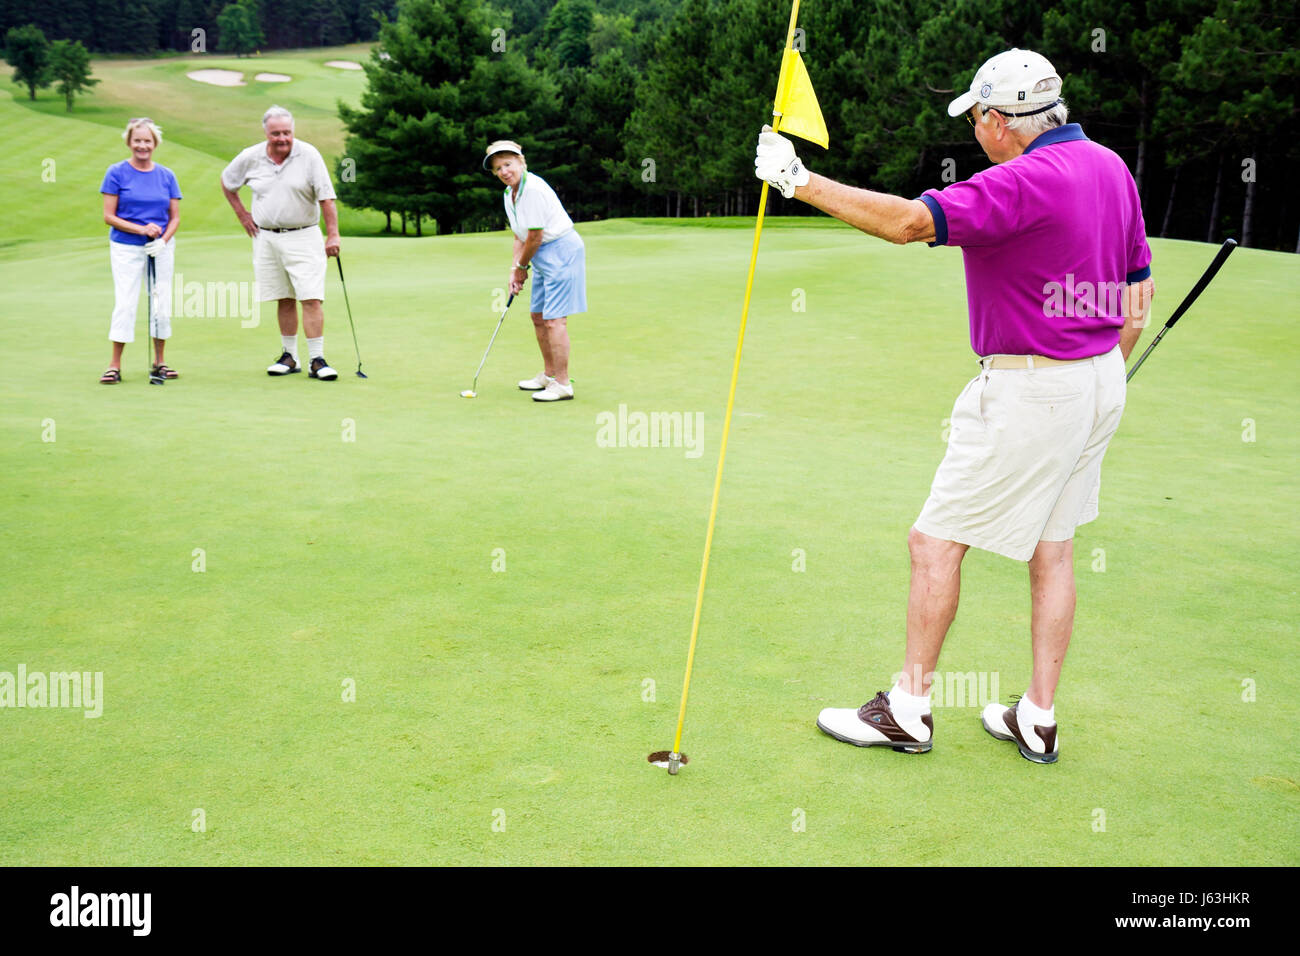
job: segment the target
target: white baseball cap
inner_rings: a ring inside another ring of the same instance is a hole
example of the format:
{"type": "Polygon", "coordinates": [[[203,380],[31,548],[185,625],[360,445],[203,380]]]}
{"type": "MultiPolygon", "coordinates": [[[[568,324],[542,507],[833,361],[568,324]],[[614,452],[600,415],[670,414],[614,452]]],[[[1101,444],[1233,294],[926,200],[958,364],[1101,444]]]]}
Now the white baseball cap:
{"type": "Polygon", "coordinates": [[[508,152],[517,154],[523,157],[523,151],[521,146],[517,142],[506,140],[499,140],[493,142],[487,146],[485,156],[483,162],[483,169],[491,171],[490,160],[495,154],[502,152],[508,152]]]}
{"type": "Polygon", "coordinates": [[[1010,49],[989,59],[979,68],[968,90],[949,104],[948,115],[955,117],[970,110],[976,104],[1004,106],[1014,104],[1044,107],[1010,115],[1028,115],[1044,111],[1060,99],[1060,78],[1051,63],[1041,55],[1028,50],[1010,49]],[[1033,92],[1035,86],[1042,81],[1051,78],[1057,79],[1057,87],[1041,92],[1033,92]]]}

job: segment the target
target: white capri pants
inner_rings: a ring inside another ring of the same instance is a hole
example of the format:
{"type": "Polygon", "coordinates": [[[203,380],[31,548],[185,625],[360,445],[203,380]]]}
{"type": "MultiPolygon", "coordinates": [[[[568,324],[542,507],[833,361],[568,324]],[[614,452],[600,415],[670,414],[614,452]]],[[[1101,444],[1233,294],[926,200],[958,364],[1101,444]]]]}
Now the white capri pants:
{"type": "MultiPolygon", "coordinates": [[[[115,290],[115,304],[111,319],[109,340],[114,342],[129,343],[134,342],[134,330],[142,285],[147,291],[146,262],[149,257],[143,246],[110,241],[110,258],[115,290]]],[[[171,295],[175,242],[173,237],[156,258],[155,272],[154,323],[153,337],[164,340],[171,338],[171,295]]],[[[145,322],[148,335],[148,304],[146,303],[145,322]]]]}

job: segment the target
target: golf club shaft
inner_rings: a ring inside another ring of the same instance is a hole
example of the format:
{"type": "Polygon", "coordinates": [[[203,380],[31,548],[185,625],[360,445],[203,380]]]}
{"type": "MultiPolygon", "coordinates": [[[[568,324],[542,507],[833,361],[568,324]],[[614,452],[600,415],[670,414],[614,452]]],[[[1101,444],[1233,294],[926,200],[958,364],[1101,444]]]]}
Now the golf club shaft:
{"type": "Polygon", "coordinates": [[[1148,356],[1170,328],[1175,324],[1196,300],[1216,275],[1230,254],[1237,246],[1237,242],[1229,237],[1222,245],[1215,258],[1186,297],[1167,321],[1162,329],[1126,375],[1126,382],[1131,380],[1148,356]]]}
{"type": "Polygon", "coordinates": [[[147,368],[151,381],[154,374],[153,363],[154,343],[156,332],[155,321],[156,259],[147,253],[146,263],[148,310],[149,339],[147,347],[147,368]]]}
{"type": "Polygon", "coordinates": [[[357,371],[360,375],[362,365],[359,353],[359,347],[355,330],[355,326],[352,315],[341,263],[341,255],[336,255],[335,257],[345,301],[345,306],[348,314],[350,327],[354,341],[354,353],[358,359],[357,371]]]}
{"type": "Polygon", "coordinates": [[[502,325],[511,303],[513,302],[514,294],[510,294],[506,306],[503,310],[493,334],[476,371],[471,391],[476,390],[477,384],[477,379],[485,363],[492,346],[502,325]]]}

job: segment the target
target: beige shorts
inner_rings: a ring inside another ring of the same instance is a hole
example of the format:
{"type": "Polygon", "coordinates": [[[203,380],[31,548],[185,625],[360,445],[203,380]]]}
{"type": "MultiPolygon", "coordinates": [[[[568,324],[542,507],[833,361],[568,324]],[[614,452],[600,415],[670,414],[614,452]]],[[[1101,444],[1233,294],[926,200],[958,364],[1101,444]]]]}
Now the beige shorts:
{"type": "Polygon", "coordinates": [[[1109,353],[1075,363],[1036,369],[985,369],[967,385],[953,406],[948,447],[915,528],[924,534],[973,546],[1018,560],[1028,561],[1039,542],[1072,540],[1076,527],[1097,518],[1101,460],[1122,416],[1126,396],[1125,367],[1118,346],[1109,353]]]}
{"type": "Polygon", "coordinates": [[[313,227],[280,234],[261,229],[253,242],[253,260],[259,302],[290,298],[298,300],[324,299],[326,260],[323,235],[318,228],[313,227]]]}

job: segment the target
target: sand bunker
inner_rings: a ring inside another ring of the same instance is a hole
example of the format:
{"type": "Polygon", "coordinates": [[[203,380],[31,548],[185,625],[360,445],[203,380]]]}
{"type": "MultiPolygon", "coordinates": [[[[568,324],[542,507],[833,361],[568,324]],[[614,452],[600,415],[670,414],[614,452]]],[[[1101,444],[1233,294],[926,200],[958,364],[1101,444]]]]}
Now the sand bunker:
{"type": "Polygon", "coordinates": [[[361,64],[354,61],[332,60],[327,62],[323,65],[340,69],[351,70],[362,70],[361,64]]]}
{"type": "Polygon", "coordinates": [[[281,83],[291,81],[292,77],[288,75],[276,73],[259,73],[255,75],[255,80],[263,82],[268,82],[281,83]]]}
{"type": "Polygon", "coordinates": [[[196,81],[221,86],[236,86],[245,85],[242,72],[218,69],[206,69],[186,73],[189,78],[196,81]]]}

